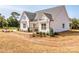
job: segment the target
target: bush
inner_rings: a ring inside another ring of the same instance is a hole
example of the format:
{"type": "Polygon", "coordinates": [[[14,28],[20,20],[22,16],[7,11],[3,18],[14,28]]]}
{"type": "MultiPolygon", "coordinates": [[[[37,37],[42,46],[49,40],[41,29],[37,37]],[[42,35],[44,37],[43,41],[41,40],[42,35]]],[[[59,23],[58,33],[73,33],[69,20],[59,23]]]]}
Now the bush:
{"type": "Polygon", "coordinates": [[[54,35],[53,28],[52,30],[51,28],[49,34],[52,38],[54,35]]]}
{"type": "Polygon", "coordinates": [[[45,38],[46,34],[44,31],[42,34],[45,38]]]}
{"type": "Polygon", "coordinates": [[[49,35],[49,33],[46,33],[46,35],[49,35]]]}
{"type": "Polygon", "coordinates": [[[70,19],[72,23],[70,25],[71,28],[74,29],[79,29],[79,20],[75,18],[71,19],[70,19]]]}
{"type": "Polygon", "coordinates": [[[39,32],[39,36],[42,37],[43,35],[43,33],[41,32],[39,32]]]}
{"type": "Polygon", "coordinates": [[[46,35],[46,33],[44,32],[39,32],[39,36],[41,37],[45,37],[46,35]]]}
{"type": "Polygon", "coordinates": [[[56,31],[54,34],[55,35],[59,35],[56,31]]]}
{"type": "Polygon", "coordinates": [[[28,28],[28,32],[32,32],[30,28],[28,28]]]}
{"type": "Polygon", "coordinates": [[[17,32],[18,31],[21,29],[17,28],[17,32]]]}
{"type": "Polygon", "coordinates": [[[44,32],[36,32],[37,36],[44,37],[46,36],[46,33],[44,32]]]}

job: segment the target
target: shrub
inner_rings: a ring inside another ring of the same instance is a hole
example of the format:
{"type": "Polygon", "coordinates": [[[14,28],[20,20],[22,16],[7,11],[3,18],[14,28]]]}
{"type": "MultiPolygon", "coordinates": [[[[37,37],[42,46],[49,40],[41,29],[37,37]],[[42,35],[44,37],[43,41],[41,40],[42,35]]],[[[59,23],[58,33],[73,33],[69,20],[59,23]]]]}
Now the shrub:
{"type": "Polygon", "coordinates": [[[49,34],[52,38],[54,35],[53,28],[52,30],[51,28],[49,34]]]}
{"type": "Polygon", "coordinates": [[[44,33],[40,32],[39,31],[39,36],[42,37],[43,35],[42,34],[44,33]]]}
{"type": "Polygon", "coordinates": [[[17,28],[17,32],[18,31],[21,29],[17,28]]]}
{"type": "Polygon", "coordinates": [[[42,37],[44,36],[45,38],[46,34],[45,32],[36,32],[36,35],[42,37]]]}
{"type": "Polygon", "coordinates": [[[28,32],[32,32],[30,28],[28,28],[28,32]]]}
{"type": "Polygon", "coordinates": [[[46,33],[46,35],[49,35],[49,33],[46,33]]]}
{"type": "Polygon", "coordinates": [[[59,35],[56,31],[54,34],[55,35],[59,35]]]}
{"type": "Polygon", "coordinates": [[[70,25],[71,29],[79,29],[79,20],[75,18],[70,19],[71,21],[70,25]]]}
{"type": "Polygon", "coordinates": [[[45,38],[46,34],[44,31],[42,34],[45,38]]]}

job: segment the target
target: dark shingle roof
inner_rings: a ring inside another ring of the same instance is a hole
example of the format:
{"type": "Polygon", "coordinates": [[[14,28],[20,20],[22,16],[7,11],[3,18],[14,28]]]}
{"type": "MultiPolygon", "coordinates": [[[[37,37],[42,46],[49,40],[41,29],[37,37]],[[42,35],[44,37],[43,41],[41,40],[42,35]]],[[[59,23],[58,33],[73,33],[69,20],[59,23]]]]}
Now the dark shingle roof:
{"type": "Polygon", "coordinates": [[[36,15],[35,13],[28,12],[24,11],[25,15],[26,14],[30,21],[34,20],[34,19],[36,15]]]}
{"type": "Polygon", "coordinates": [[[52,15],[47,13],[43,13],[51,20],[52,19],[52,15]]]}
{"type": "Polygon", "coordinates": [[[55,17],[56,19],[57,15],[58,15],[62,12],[59,11],[63,11],[65,7],[63,6],[59,6],[57,7],[51,8],[38,11],[34,13],[24,11],[24,12],[31,21],[33,21],[41,18],[43,14],[44,15],[47,16],[51,21],[52,17],[55,17]]]}
{"type": "Polygon", "coordinates": [[[41,18],[43,14],[44,13],[38,12],[40,13],[36,13],[36,15],[35,19],[38,20],[36,19],[41,19],[41,18]]]}
{"type": "Polygon", "coordinates": [[[56,18],[59,14],[60,16],[61,12],[65,11],[65,6],[59,6],[57,7],[56,7],[45,9],[44,10],[36,11],[36,13],[41,13],[39,12],[43,13],[41,12],[46,13],[53,15],[51,16],[56,18]]]}
{"type": "Polygon", "coordinates": [[[36,15],[35,19],[41,19],[43,15],[44,15],[51,20],[52,19],[52,15],[48,13],[40,12],[38,13],[36,13],[36,15]]]}

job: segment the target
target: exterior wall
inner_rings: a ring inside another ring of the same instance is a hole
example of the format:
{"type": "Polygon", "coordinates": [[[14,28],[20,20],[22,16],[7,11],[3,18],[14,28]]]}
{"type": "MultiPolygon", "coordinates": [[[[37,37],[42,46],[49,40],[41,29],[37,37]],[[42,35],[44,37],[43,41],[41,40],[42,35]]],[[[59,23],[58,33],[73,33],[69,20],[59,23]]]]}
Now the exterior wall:
{"type": "Polygon", "coordinates": [[[29,27],[29,21],[28,17],[24,14],[22,15],[27,17],[24,19],[21,18],[20,23],[20,30],[23,31],[27,31],[29,27]],[[26,28],[23,28],[23,24],[26,24],[26,28]]]}
{"type": "Polygon", "coordinates": [[[43,20],[39,21],[38,20],[39,29],[38,27],[39,31],[40,32],[49,32],[49,20],[44,14],[41,19],[43,20]],[[41,24],[44,24],[42,23],[46,23],[46,30],[42,30],[41,28],[41,24]]]}
{"type": "MultiPolygon", "coordinates": [[[[39,20],[36,22],[38,22],[37,26],[38,24],[38,31],[41,32],[49,32],[50,28],[49,30],[49,26],[55,31],[53,32],[60,32],[70,30],[70,29],[69,25],[70,21],[67,14],[66,10],[64,6],[61,7],[57,9],[49,10],[50,11],[46,10],[48,11],[43,11],[51,14],[54,21],[53,21],[50,22],[49,19],[44,15],[42,15],[41,19],[43,20],[39,20]],[[42,22],[43,23],[46,23],[46,30],[42,30],[41,27],[42,22]],[[65,24],[65,28],[62,27],[62,24],[65,24]],[[49,22],[51,23],[49,25],[49,22]]],[[[31,22],[29,25],[29,20],[27,16],[24,14],[26,17],[26,19],[21,19],[20,24],[20,29],[26,31],[27,31],[29,26],[31,26],[31,22]],[[23,25],[22,25],[25,21],[27,25],[27,27],[25,28],[23,28],[23,25]]]]}
{"type": "Polygon", "coordinates": [[[54,31],[55,32],[59,32],[66,31],[70,29],[68,21],[63,21],[61,18],[61,21],[57,20],[55,20],[52,22],[50,22],[50,26],[54,31]],[[62,24],[65,24],[65,27],[63,29],[62,24]]]}
{"type": "Polygon", "coordinates": [[[30,22],[30,29],[31,31],[35,31],[35,29],[38,29],[38,22],[36,21],[32,21],[34,22],[30,22]],[[32,25],[35,24],[35,26],[32,25]]]}
{"type": "Polygon", "coordinates": [[[40,22],[39,25],[39,32],[47,32],[45,33],[49,32],[49,22],[40,22]],[[46,30],[42,30],[41,28],[41,24],[44,24],[42,23],[46,23],[46,30]]]}
{"type": "Polygon", "coordinates": [[[54,32],[60,32],[70,30],[69,24],[70,22],[66,11],[65,8],[62,7],[62,8],[56,11],[54,17],[53,16],[54,21],[50,23],[50,27],[53,28],[54,32]],[[62,28],[62,24],[65,24],[65,28],[62,28]],[[56,13],[57,11],[57,15],[56,13]]]}

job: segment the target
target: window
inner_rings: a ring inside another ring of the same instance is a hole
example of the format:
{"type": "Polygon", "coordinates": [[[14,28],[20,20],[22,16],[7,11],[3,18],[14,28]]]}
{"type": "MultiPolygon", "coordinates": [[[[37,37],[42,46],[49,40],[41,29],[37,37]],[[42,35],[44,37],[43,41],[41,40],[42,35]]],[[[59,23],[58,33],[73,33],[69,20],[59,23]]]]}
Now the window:
{"type": "Polygon", "coordinates": [[[26,16],[22,16],[22,19],[26,19],[26,16]]]}
{"type": "Polygon", "coordinates": [[[26,24],[23,24],[23,28],[26,28],[26,24]]]}
{"type": "Polygon", "coordinates": [[[41,28],[42,30],[46,30],[46,24],[41,24],[41,28]]]}
{"type": "Polygon", "coordinates": [[[62,24],[62,28],[65,28],[65,24],[62,24]]]}

